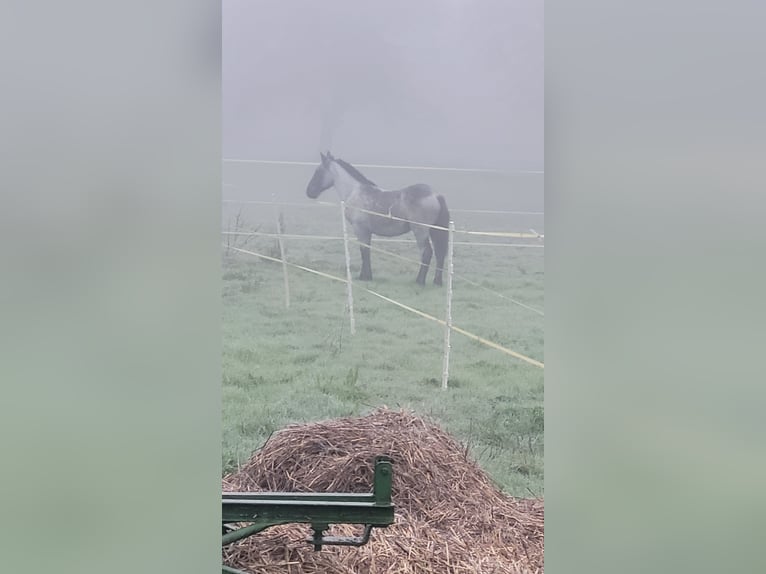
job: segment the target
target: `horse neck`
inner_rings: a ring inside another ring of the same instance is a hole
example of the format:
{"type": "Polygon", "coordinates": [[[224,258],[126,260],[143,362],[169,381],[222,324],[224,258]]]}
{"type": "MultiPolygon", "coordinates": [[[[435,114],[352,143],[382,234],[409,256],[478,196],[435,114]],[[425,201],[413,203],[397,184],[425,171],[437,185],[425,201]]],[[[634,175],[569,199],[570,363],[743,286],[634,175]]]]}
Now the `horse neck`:
{"type": "Polygon", "coordinates": [[[331,168],[333,175],[334,186],[341,200],[345,202],[349,199],[354,192],[358,190],[361,184],[343,168],[336,163],[333,163],[331,168]]]}

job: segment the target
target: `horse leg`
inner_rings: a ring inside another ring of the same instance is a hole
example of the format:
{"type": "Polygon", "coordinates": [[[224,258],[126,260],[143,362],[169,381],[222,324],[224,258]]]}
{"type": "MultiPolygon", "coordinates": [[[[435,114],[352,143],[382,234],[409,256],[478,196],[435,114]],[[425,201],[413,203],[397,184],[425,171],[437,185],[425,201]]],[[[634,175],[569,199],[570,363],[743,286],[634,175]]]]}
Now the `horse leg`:
{"type": "Polygon", "coordinates": [[[368,281],[372,280],[372,275],[370,257],[370,250],[369,246],[371,242],[371,232],[357,231],[357,239],[364,245],[360,245],[360,250],[362,262],[359,278],[359,280],[368,281]]]}
{"type": "Polygon", "coordinates": [[[370,259],[370,250],[369,246],[360,246],[360,250],[362,259],[362,265],[359,277],[360,280],[367,281],[372,280],[372,275],[370,259]]]}
{"type": "Polygon", "coordinates": [[[416,282],[421,285],[425,285],[425,280],[428,273],[429,268],[432,255],[432,247],[430,241],[426,240],[425,247],[422,252],[421,264],[419,272],[417,277],[416,282]]]}
{"type": "Polygon", "coordinates": [[[429,268],[433,252],[427,228],[413,227],[413,232],[416,238],[418,246],[422,254],[421,259],[421,263],[418,275],[416,279],[416,284],[425,285],[425,281],[429,268]]]}
{"type": "Polygon", "coordinates": [[[442,286],[442,276],[444,264],[444,260],[448,250],[449,240],[449,233],[446,229],[449,225],[450,217],[446,202],[442,196],[436,196],[440,204],[440,211],[435,223],[436,227],[430,228],[430,235],[436,259],[436,270],[434,278],[434,285],[442,286]]]}

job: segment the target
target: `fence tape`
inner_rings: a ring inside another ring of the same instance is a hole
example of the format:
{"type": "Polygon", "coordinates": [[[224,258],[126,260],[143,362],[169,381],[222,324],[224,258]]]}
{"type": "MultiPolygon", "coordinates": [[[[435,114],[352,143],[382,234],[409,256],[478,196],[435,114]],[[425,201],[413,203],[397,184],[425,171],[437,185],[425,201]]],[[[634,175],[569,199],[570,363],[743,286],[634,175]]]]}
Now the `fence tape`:
{"type": "Polygon", "coordinates": [[[460,230],[456,229],[455,233],[462,233],[470,235],[498,237],[523,238],[533,238],[540,239],[545,236],[531,230],[531,233],[517,232],[496,232],[478,231],[460,230]]]}
{"type": "Polygon", "coordinates": [[[500,210],[484,210],[464,209],[456,208],[454,209],[450,208],[450,211],[454,213],[464,213],[487,214],[500,214],[521,215],[540,216],[544,216],[544,212],[538,211],[522,211],[500,210]]]}
{"type": "MultiPolygon", "coordinates": [[[[241,204],[272,205],[295,207],[310,207],[318,204],[324,206],[338,206],[341,204],[324,201],[315,201],[299,203],[300,202],[282,202],[255,200],[222,199],[222,203],[241,204]]],[[[544,216],[544,212],[540,211],[525,211],[503,210],[462,209],[458,208],[450,208],[450,212],[457,213],[491,214],[512,215],[544,216]]],[[[228,184],[223,185],[236,188],[236,186],[228,184]]]]}
{"type": "MultiPolygon", "coordinates": [[[[455,229],[455,233],[462,233],[472,235],[503,237],[528,238],[534,238],[538,239],[544,237],[537,233],[501,232],[473,231],[455,229]]],[[[388,214],[377,212],[354,206],[345,207],[350,210],[353,209],[368,214],[386,218],[392,220],[399,221],[422,226],[428,228],[441,230],[449,232],[449,228],[441,226],[423,223],[405,219],[388,214]]]]}
{"type": "Polygon", "coordinates": [[[280,234],[268,232],[235,232],[223,231],[221,235],[232,236],[253,236],[274,237],[278,237],[298,239],[341,240],[344,238],[343,237],[302,234],[280,234]]]}
{"type": "MultiPolygon", "coordinates": [[[[506,348],[500,345],[469,332],[452,324],[451,329],[470,338],[516,358],[517,358],[540,368],[544,368],[544,364],[529,357],[506,348]]],[[[436,322],[442,325],[446,325],[446,321],[433,316],[413,308],[368,289],[366,289],[367,292],[413,313],[436,322]]]]}
{"type": "MultiPolygon", "coordinates": [[[[498,292],[488,288],[463,276],[453,272],[453,276],[470,284],[480,288],[496,296],[509,301],[514,304],[529,310],[539,315],[544,316],[544,312],[498,292]]],[[[399,254],[370,245],[370,247],[357,240],[352,240],[352,242],[361,246],[366,246],[372,251],[378,252],[404,261],[418,265],[419,266],[422,262],[399,254]]]]}
{"type": "MultiPolygon", "coordinates": [[[[354,166],[369,168],[417,170],[438,171],[465,172],[482,173],[515,174],[544,174],[544,170],[501,170],[497,169],[463,168],[423,166],[380,165],[376,164],[365,164],[359,163],[354,166]]],[[[317,166],[318,162],[292,161],[253,159],[233,158],[225,158],[221,161],[231,163],[249,163],[275,165],[317,166]]]]}
{"type": "Polygon", "coordinates": [[[517,305],[527,309],[541,316],[544,316],[544,312],[498,292],[488,288],[461,275],[455,274],[455,277],[472,285],[482,289],[499,297],[507,300],[517,305]]]}
{"type": "MultiPolygon", "coordinates": [[[[530,229],[531,233],[517,232],[472,231],[456,229],[455,232],[473,235],[516,238],[527,238],[540,239],[545,236],[530,229]]],[[[352,206],[346,206],[349,210],[353,209],[368,214],[386,218],[391,220],[404,222],[434,229],[449,231],[449,229],[445,227],[413,221],[387,214],[369,210],[360,207],[352,206]]],[[[224,200],[224,202],[233,203],[249,203],[263,205],[279,205],[299,207],[309,207],[313,205],[332,206],[340,207],[340,204],[329,202],[319,201],[315,201],[311,203],[283,203],[260,201],[250,201],[224,200]]]]}
{"type": "MultiPolygon", "coordinates": [[[[346,284],[346,280],[342,278],[296,264],[288,261],[287,265],[336,281],[346,284]]],[[[281,259],[276,258],[251,251],[223,244],[224,248],[255,256],[264,259],[279,263],[283,263],[281,259]]]]}
{"type": "MultiPolygon", "coordinates": [[[[544,248],[543,244],[524,244],[493,242],[454,242],[454,245],[469,246],[490,246],[511,247],[534,248],[544,248]]],[[[332,240],[343,240],[342,236],[325,236],[305,234],[282,234],[282,238],[305,239],[332,240]]],[[[254,236],[277,237],[277,233],[263,232],[240,232],[222,231],[220,234],[230,236],[254,236]]],[[[415,239],[376,238],[375,242],[402,243],[415,243],[415,239]]]]}
{"type": "MultiPolygon", "coordinates": [[[[455,277],[468,283],[538,314],[544,317],[544,312],[523,303],[471,280],[462,275],[454,274],[455,277]]],[[[366,246],[372,251],[378,252],[413,264],[420,265],[421,261],[392,252],[372,245],[368,246],[355,239],[350,239],[351,242],[360,246],[366,246]]],[[[330,239],[342,241],[343,237],[316,236],[308,235],[294,235],[284,234],[280,237],[287,238],[330,239]]],[[[274,233],[258,232],[223,232],[224,235],[238,235],[278,237],[280,236],[274,233]]],[[[392,241],[414,243],[412,240],[387,240],[392,241]]],[[[464,245],[471,245],[474,243],[457,243],[453,242],[453,244],[464,245]]],[[[505,244],[495,244],[498,245],[507,245],[505,244]]],[[[230,245],[226,248],[232,248],[230,245]]]]}
{"type": "MultiPolygon", "coordinates": [[[[452,324],[451,329],[469,338],[542,369],[544,369],[543,363],[476,335],[452,324]]],[[[413,313],[424,318],[434,321],[442,325],[446,325],[446,321],[394,300],[376,292],[366,288],[361,288],[365,291],[373,295],[413,313]]],[[[287,261],[287,265],[342,283],[347,283],[346,279],[335,276],[287,261]]],[[[239,248],[228,246],[221,244],[224,248],[251,255],[278,263],[283,263],[280,259],[239,248]]]]}

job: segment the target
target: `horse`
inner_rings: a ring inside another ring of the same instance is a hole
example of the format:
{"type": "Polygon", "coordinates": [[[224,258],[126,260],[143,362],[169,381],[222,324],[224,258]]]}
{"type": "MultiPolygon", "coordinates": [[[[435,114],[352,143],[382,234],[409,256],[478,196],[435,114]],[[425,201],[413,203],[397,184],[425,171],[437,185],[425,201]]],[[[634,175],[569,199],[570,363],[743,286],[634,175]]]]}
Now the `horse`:
{"type": "Polygon", "coordinates": [[[359,242],[362,262],[359,279],[365,281],[372,280],[370,257],[370,247],[372,235],[388,237],[399,236],[411,231],[415,237],[422,257],[416,283],[424,286],[433,254],[436,256],[435,285],[442,285],[443,266],[448,247],[448,229],[450,214],[444,197],[435,193],[427,184],[415,184],[396,190],[383,190],[349,163],[328,153],[320,153],[321,160],[307,186],[306,193],[309,198],[316,199],[324,191],[334,186],[340,198],[346,204],[345,217],[352,227],[359,242]]]}

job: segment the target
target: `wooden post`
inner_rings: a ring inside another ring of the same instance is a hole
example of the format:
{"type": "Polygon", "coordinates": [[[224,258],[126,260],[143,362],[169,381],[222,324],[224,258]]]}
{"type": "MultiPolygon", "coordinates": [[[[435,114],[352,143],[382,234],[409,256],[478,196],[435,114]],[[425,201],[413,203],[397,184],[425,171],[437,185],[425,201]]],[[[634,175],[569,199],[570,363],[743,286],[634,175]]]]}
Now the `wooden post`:
{"type": "Polygon", "coordinates": [[[452,304],[453,280],[454,267],[453,264],[453,250],[454,222],[450,220],[449,225],[448,245],[447,266],[447,297],[444,340],[444,351],[442,381],[442,390],[448,389],[450,351],[451,347],[450,339],[452,323],[452,314],[451,310],[452,304]]]}
{"type": "Polygon", "coordinates": [[[346,269],[348,304],[350,327],[351,336],[355,334],[355,321],[353,307],[353,290],[349,248],[345,206],[345,202],[341,201],[341,214],[344,244],[346,269]]]}

